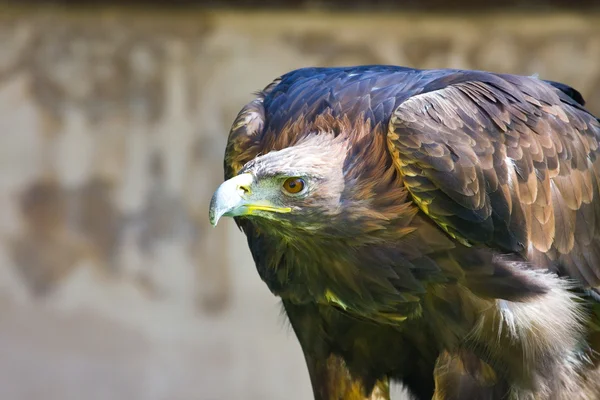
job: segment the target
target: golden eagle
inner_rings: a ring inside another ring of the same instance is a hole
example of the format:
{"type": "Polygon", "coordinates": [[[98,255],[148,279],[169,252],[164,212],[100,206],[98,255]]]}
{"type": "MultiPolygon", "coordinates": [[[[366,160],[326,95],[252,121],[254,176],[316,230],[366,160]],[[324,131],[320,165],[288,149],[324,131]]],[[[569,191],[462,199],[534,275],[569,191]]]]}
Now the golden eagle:
{"type": "Polygon", "coordinates": [[[567,85],[531,77],[464,70],[420,70],[391,66],[363,66],[338,68],[308,68],[292,71],[273,81],[241,110],[231,129],[225,155],[225,182],[216,190],[210,205],[210,221],[215,225],[221,216],[233,216],[247,238],[258,272],[273,294],[279,296],[305,355],[316,400],[388,398],[388,379],[400,381],[416,399],[531,399],[588,398],[580,391],[595,384],[585,377],[598,363],[600,306],[600,121],[584,108],[583,96],[567,85]]]}

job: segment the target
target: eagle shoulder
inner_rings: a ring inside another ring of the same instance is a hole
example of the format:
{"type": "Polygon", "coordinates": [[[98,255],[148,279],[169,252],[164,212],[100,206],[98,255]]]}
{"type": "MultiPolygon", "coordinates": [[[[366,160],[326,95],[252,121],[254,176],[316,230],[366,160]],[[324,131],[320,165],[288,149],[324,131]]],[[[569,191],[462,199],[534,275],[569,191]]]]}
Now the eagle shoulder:
{"type": "Polygon", "coordinates": [[[465,245],[484,244],[503,252],[519,253],[530,259],[547,257],[552,265],[560,265],[566,274],[590,286],[600,286],[600,165],[598,143],[600,136],[600,125],[597,119],[561,88],[532,77],[473,72],[471,76],[462,72],[456,82],[446,77],[447,84],[409,98],[397,107],[390,121],[388,135],[388,146],[414,202],[447,233],[465,245]]]}

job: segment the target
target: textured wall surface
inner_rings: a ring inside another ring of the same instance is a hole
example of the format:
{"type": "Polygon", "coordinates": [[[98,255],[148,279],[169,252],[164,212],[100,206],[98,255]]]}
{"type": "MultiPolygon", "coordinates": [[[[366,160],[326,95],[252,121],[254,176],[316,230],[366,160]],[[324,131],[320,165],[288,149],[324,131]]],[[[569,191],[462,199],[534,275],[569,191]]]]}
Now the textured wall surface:
{"type": "Polygon", "coordinates": [[[279,307],[256,274],[243,237],[228,220],[215,229],[209,227],[206,214],[210,196],[222,178],[222,155],[229,127],[238,110],[277,75],[302,66],[384,63],[423,67],[472,68],[532,74],[572,84],[583,92],[592,110],[600,113],[600,15],[480,15],[444,17],[421,14],[402,15],[264,14],[135,12],[115,9],[77,12],[15,9],[0,12],[0,278],[0,398],[34,400],[124,399],[132,400],[309,399],[311,393],[299,346],[280,314],[279,307]]]}

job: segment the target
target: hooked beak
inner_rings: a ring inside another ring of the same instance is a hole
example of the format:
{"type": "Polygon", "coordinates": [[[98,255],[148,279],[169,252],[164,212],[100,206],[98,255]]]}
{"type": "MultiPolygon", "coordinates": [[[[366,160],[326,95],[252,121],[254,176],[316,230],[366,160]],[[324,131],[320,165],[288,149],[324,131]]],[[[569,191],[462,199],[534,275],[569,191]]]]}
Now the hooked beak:
{"type": "Polygon", "coordinates": [[[209,221],[215,227],[222,216],[239,216],[250,215],[256,210],[283,213],[290,212],[292,208],[276,207],[271,205],[264,200],[252,198],[251,186],[254,182],[253,174],[245,173],[234,177],[222,183],[218,189],[214,193],[210,203],[209,212],[209,221]]]}

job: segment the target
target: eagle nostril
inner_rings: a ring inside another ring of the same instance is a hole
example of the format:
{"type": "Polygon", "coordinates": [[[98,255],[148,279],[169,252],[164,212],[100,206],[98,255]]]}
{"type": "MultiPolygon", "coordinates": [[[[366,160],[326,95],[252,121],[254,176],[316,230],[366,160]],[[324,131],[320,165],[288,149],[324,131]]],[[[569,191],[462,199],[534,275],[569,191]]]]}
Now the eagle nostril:
{"type": "Polygon", "coordinates": [[[238,185],[237,188],[238,193],[243,196],[244,195],[250,194],[250,190],[248,186],[240,185],[238,185]]]}

